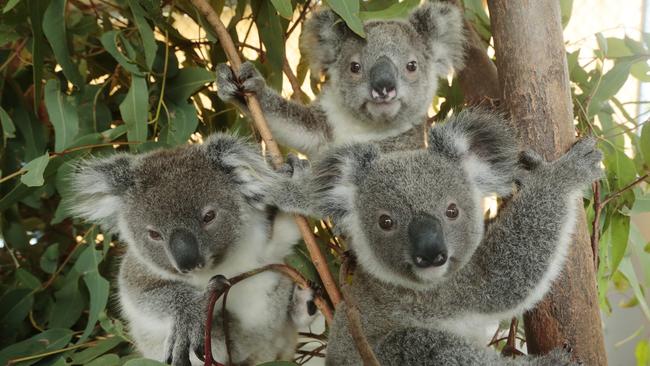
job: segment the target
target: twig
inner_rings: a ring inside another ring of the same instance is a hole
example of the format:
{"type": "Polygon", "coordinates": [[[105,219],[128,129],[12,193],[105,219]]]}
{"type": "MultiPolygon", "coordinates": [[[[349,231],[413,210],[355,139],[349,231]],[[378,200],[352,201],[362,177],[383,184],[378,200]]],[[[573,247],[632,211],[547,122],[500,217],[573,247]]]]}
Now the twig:
{"type": "MultiPolygon", "coordinates": [[[[212,328],[212,315],[214,312],[214,307],[219,298],[228,292],[231,287],[246,279],[266,271],[272,270],[284,274],[290,278],[302,288],[309,288],[311,283],[293,268],[283,264],[271,264],[266,266],[248,271],[228,279],[221,275],[220,285],[211,290],[210,298],[208,305],[205,329],[205,341],[204,345],[205,361],[204,366],[211,366],[215,364],[218,366],[225,366],[213,360],[211,340],[212,328]]],[[[316,295],[314,299],[315,304],[323,314],[328,324],[332,323],[333,317],[333,313],[326,301],[320,296],[316,295]]],[[[225,297],[224,299],[223,310],[225,316],[225,297]]],[[[228,352],[228,344],[226,339],[226,351],[228,352]]],[[[227,332],[227,328],[224,328],[224,332],[227,332]]]]}
{"type": "Polygon", "coordinates": [[[376,357],[364,334],[361,321],[360,314],[357,303],[351,295],[348,288],[347,279],[354,269],[354,260],[351,254],[346,254],[341,265],[339,277],[342,295],[345,303],[344,308],[348,324],[348,328],[361,358],[363,362],[364,366],[380,366],[379,362],[376,357]]]}
{"type": "Polygon", "coordinates": [[[290,66],[286,57],[286,55],[283,62],[283,71],[289,81],[293,91],[291,98],[299,102],[301,102],[307,98],[306,94],[302,90],[299,82],[296,76],[293,72],[290,66]]]}
{"type": "Polygon", "coordinates": [[[596,271],[598,270],[599,262],[599,236],[600,218],[602,210],[602,205],[600,201],[600,182],[596,180],[593,184],[594,205],[594,219],[592,223],[591,243],[594,265],[596,271]]]}
{"type": "Polygon", "coordinates": [[[650,175],[649,173],[647,173],[642,176],[638,178],[623,188],[616,192],[610,195],[609,195],[602,201],[601,206],[604,206],[612,200],[616,198],[622,194],[648,178],[650,175]]]}
{"type": "Polygon", "coordinates": [[[305,2],[297,19],[287,31],[285,34],[285,39],[289,37],[296,28],[298,24],[301,24],[305,17],[311,6],[310,0],[309,0],[305,2]]]}
{"type": "MultiPolygon", "coordinates": [[[[317,243],[305,218],[300,216],[296,216],[296,221],[305,242],[313,263],[318,272],[324,287],[332,302],[336,306],[341,300],[341,294],[327,265],[326,260],[317,243]]],[[[233,69],[237,72],[241,65],[241,60],[237,50],[227,30],[214,10],[206,0],[191,0],[191,2],[205,18],[215,32],[233,69]]],[[[255,95],[245,95],[247,105],[256,128],[264,142],[271,157],[273,165],[277,168],[283,166],[283,158],[279,148],[273,137],[263,114],[261,106],[255,95]]]]}
{"type": "Polygon", "coordinates": [[[512,317],[506,344],[500,353],[504,356],[513,357],[513,358],[522,354],[516,347],[516,339],[517,339],[516,335],[518,327],[518,320],[516,317],[512,317]]]}
{"type": "Polygon", "coordinates": [[[230,286],[226,288],[226,289],[223,295],[222,310],[222,325],[224,333],[224,340],[227,357],[227,365],[232,365],[232,355],[230,345],[229,333],[228,322],[227,312],[226,308],[228,293],[229,295],[230,286]]]}

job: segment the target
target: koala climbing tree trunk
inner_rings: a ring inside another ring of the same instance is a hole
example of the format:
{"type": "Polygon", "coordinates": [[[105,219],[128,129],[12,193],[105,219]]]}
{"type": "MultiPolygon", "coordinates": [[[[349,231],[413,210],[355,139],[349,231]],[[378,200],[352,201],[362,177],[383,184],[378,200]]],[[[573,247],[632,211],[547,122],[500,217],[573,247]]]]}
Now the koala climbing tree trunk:
{"type": "MultiPolygon", "coordinates": [[[[563,39],[559,1],[553,0],[521,0],[517,1],[489,0],[488,4],[496,52],[496,57],[503,107],[511,116],[518,129],[522,144],[531,148],[544,155],[546,159],[554,160],[566,151],[574,141],[573,115],[567,64],[563,39]]],[[[546,353],[566,342],[572,346],[577,357],[588,365],[607,365],[598,305],[596,282],[584,211],[580,209],[574,241],[562,275],[555,283],[547,297],[533,310],[524,315],[528,350],[534,354],[546,353]]]]}

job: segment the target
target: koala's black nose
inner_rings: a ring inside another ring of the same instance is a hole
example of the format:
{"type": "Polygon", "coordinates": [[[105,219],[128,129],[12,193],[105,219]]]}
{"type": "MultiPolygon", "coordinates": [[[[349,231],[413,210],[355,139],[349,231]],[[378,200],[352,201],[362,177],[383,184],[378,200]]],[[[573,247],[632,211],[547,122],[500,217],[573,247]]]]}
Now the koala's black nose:
{"type": "Polygon", "coordinates": [[[425,268],[433,266],[438,267],[446,263],[447,259],[447,249],[445,244],[442,226],[438,219],[428,214],[420,214],[413,219],[408,227],[408,233],[411,244],[411,254],[414,264],[421,268],[425,268]]]}
{"type": "Polygon", "coordinates": [[[184,273],[194,269],[198,267],[202,267],[204,263],[200,255],[199,250],[198,241],[193,233],[184,229],[176,229],[171,233],[169,243],[172,256],[179,270],[184,273]]]}
{"type": "Polygon", "coordinates": [[[369,72],[369,77],[371,89],[371,95],[374,100],[385,102],[389,101],[395,98],[397,94],[396,89],[397,80],[396,79],[396,68],[392,61],[387,56],[381,56],[371,68],[369,72]]]}

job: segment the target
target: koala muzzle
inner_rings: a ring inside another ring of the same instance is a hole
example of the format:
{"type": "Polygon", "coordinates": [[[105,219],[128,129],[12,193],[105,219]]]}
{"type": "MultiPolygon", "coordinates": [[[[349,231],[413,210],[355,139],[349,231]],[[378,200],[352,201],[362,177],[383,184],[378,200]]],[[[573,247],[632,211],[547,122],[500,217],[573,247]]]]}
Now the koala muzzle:
{"type": "Polygon", "coordinates": [[[411,256],[414,264],[419,268],[438,267],[444,265],[447,260],[447,248],[444,240],[444,236],[442,226],[438,219],[428,214],[420,214],[413,219],[408,227],[408,233],[411,245],[411,256]]]}
{"type": "Polygon", "coordinates": [[[390,59],[385,56],[381,56],[371,68],[369,72],[369,77],[371,89],[371,95],[373,100],[379,102],[389,102],[395,98],[397,94],[396,88],[397,82],[396,67],[390,59]]]}
{"type": "Polygon", "coordinates": [[[176,229],[171,234],[169,242],[170,251],[178,269],[184,273],[188,272],[198,267],[202,267],[204,264],[203,258],[200,257],[198,242],[194,234],[188,230],[182,229],[176,229]]]}

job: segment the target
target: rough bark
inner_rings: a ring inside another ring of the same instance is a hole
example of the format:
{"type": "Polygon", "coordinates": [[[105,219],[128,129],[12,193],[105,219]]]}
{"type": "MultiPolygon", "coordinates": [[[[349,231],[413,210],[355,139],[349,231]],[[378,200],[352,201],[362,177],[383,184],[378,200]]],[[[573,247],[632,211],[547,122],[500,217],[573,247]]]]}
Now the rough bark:
{"type": "MultiPolygon", "coordinates": [[[[569,80],[561,23],[560,6],[558,0],[488,0],[495,46],[502,106],[516,124],[522,145],[530,147],[552,160],[564,153],[575,140],[569,80]]],[[[584,210],[580,210],[574,241],[562,275],[556,281],[547,297],[533,310],[524,315],[528,351],[533,354],[543,354],[567,342],[573,347],[576,357],[589,365],[607,365],[597,298],[596,280],[585,219],[584,210]]]]}

